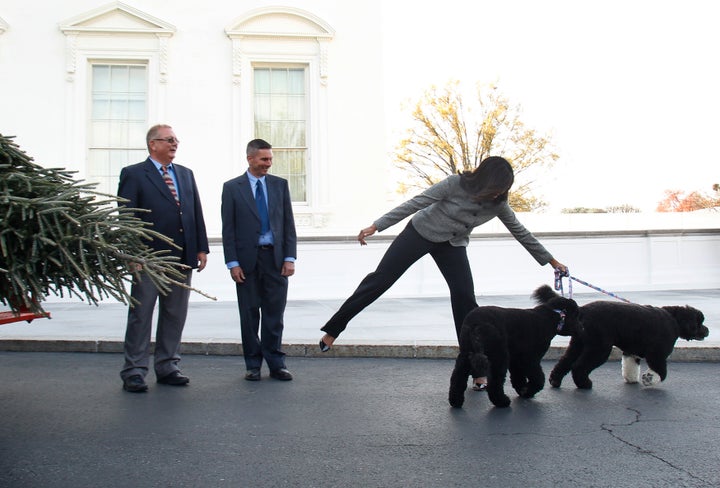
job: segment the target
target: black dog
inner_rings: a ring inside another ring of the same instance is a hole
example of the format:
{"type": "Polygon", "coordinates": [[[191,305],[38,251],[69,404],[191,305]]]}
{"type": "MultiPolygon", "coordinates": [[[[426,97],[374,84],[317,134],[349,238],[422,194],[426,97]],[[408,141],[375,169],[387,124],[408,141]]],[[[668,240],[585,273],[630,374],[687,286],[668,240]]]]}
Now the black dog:
{"type": "Polygon", "coordinates": [[[496,407],[508,407],[511,399],[504,393],[504,382],[509,369],[512,386],[522,398],[531,398],[544,387],[545,377],[540,364],[555,334],[570,335],[576,332],[578,318],[578,306],[574,300],[561,297],[545,284],[534,291],[533,298],[539,305],[532,309],[518,309],[489,306],[477,307],[466,316],[461,329],[459,341],[460,350],[451,376],[449,402],[452,407],[462,407],[468,376],[488,378],[487,391],[490,400],[496,407]]]}
{"type": "Polygon", "coordinates": [[[560,387],[563,378],[570,370],[577,388],[592,389],[589,373],[606,362],[614,345],[623,352],[622,365],[623,375],[628,383],[637,383],[640,379],[639,358],[645,358],[650,369],[642,377],[643,385],[648,386],[664,380],[667,374],[667,357],[671,354],[678,337],[688,340],[703,340],[710,331],[703,325],[704,317],[701,311],[689,306],[668,306],[660,307],[605,301],[595,301],[580,307],[582,326],[577,334],[572,336],[569,346],[550,374],[549,383],[554,387],[560,387]]]}

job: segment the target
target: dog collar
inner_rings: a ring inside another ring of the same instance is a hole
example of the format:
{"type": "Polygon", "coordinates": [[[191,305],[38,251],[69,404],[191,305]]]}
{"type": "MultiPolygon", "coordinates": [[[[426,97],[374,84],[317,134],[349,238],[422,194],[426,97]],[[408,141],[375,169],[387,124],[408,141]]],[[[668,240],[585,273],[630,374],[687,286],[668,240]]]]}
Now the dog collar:
{"type": "Polygon", "coordinates": [[[563,328],[564,327],[566,314],[564,310],[557,309],[553,309],[553,311],[559,314],[560,318],[560,319],[557,326],[557,332],[561,332],[563,328]]]}

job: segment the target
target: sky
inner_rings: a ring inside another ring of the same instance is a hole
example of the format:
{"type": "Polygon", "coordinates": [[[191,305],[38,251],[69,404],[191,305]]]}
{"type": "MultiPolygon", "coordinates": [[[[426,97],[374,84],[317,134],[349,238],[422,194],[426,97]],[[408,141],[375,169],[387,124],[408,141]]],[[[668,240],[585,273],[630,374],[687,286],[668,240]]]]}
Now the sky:
{"type": "Polygon", "coordinates": [[[521,106],[521,118],[528,127],[550,135],[560,159],[538,184],[535,192],[549,204],[549,212],[572,207],[600,207],[629,204],[643,211],[654,211],[667,190],[712,192],[712,185],[720,182],[720,162],[716,151],[720,110],[720,14],[710,1],[700,0],[654,1],[642,0],[568,1],[546,0],[446,0],[442,2],[389,0],[383,4],[388,142],[392,147],[409,123],[403,105],[418,100],[427,88],[456,79],[468,87],[479,83],[495,83],[512,104],[521,106]]]}

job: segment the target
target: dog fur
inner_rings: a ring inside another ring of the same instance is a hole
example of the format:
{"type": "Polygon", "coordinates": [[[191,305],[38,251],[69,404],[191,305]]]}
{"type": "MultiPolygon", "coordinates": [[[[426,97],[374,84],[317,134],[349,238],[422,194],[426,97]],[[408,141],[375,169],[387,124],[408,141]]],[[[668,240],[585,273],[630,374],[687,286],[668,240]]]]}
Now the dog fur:
{"type": "Polygon", "coordinates": [[[555,334],[570,335],[576,332],[578,318],[578,305],[574,300],[561,297],[545,284],[534,291],[533,298],[539,305],[532,309],[521,309],[492,306],[480,306],[471,311],[464,320],[459,337],[459,351],[451,377],[449,395],[449,402],[452,407],[459,408],[463,405],[468,376],[488,378],[487,391],[490,401],[497,407],[508,407],[511,399],[504,393],[504,384],[508,370],[512,386],[522,398],[531,398],[544,387],[545,377],[540,364],[555,334]]]}
{"type": "Polygon", "coordinates": [[[703,325],[704,317],[701,311],[689,306],[667,306],[661,307],[606,301],[595,301],[580,307],[581,326],[571,338],[569,345],[549,376],[549,383],[554,387],[560,387],[564,376],[570,371],[577,387],[583,389],[593,388],[589,376],[592,371],[606,362],[614,346],[622,351],[622,376],[627,383],[641,383],[645,386],[651,386],[665,380],[667,373],[667,358],[671,353],[678,338],[689,340],[703,340],[710,331],[703,325]],[[645,358],[650,369],[642,375],[640,371],[640,358],[645,358]]]}

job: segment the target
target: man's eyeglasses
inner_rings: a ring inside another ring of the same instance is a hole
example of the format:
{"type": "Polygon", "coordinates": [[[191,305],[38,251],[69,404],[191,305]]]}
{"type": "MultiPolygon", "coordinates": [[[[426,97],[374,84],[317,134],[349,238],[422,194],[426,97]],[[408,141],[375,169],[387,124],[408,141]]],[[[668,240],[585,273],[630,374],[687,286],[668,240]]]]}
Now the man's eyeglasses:
{"type": "Polygon", "coordinates": [[[170,137],[166,138],[155,138],[151,140],[158,141],[164,141],[170,144],[178,143],[180,142],[179,139],[178,139],[174,137],[170,137]]]}

